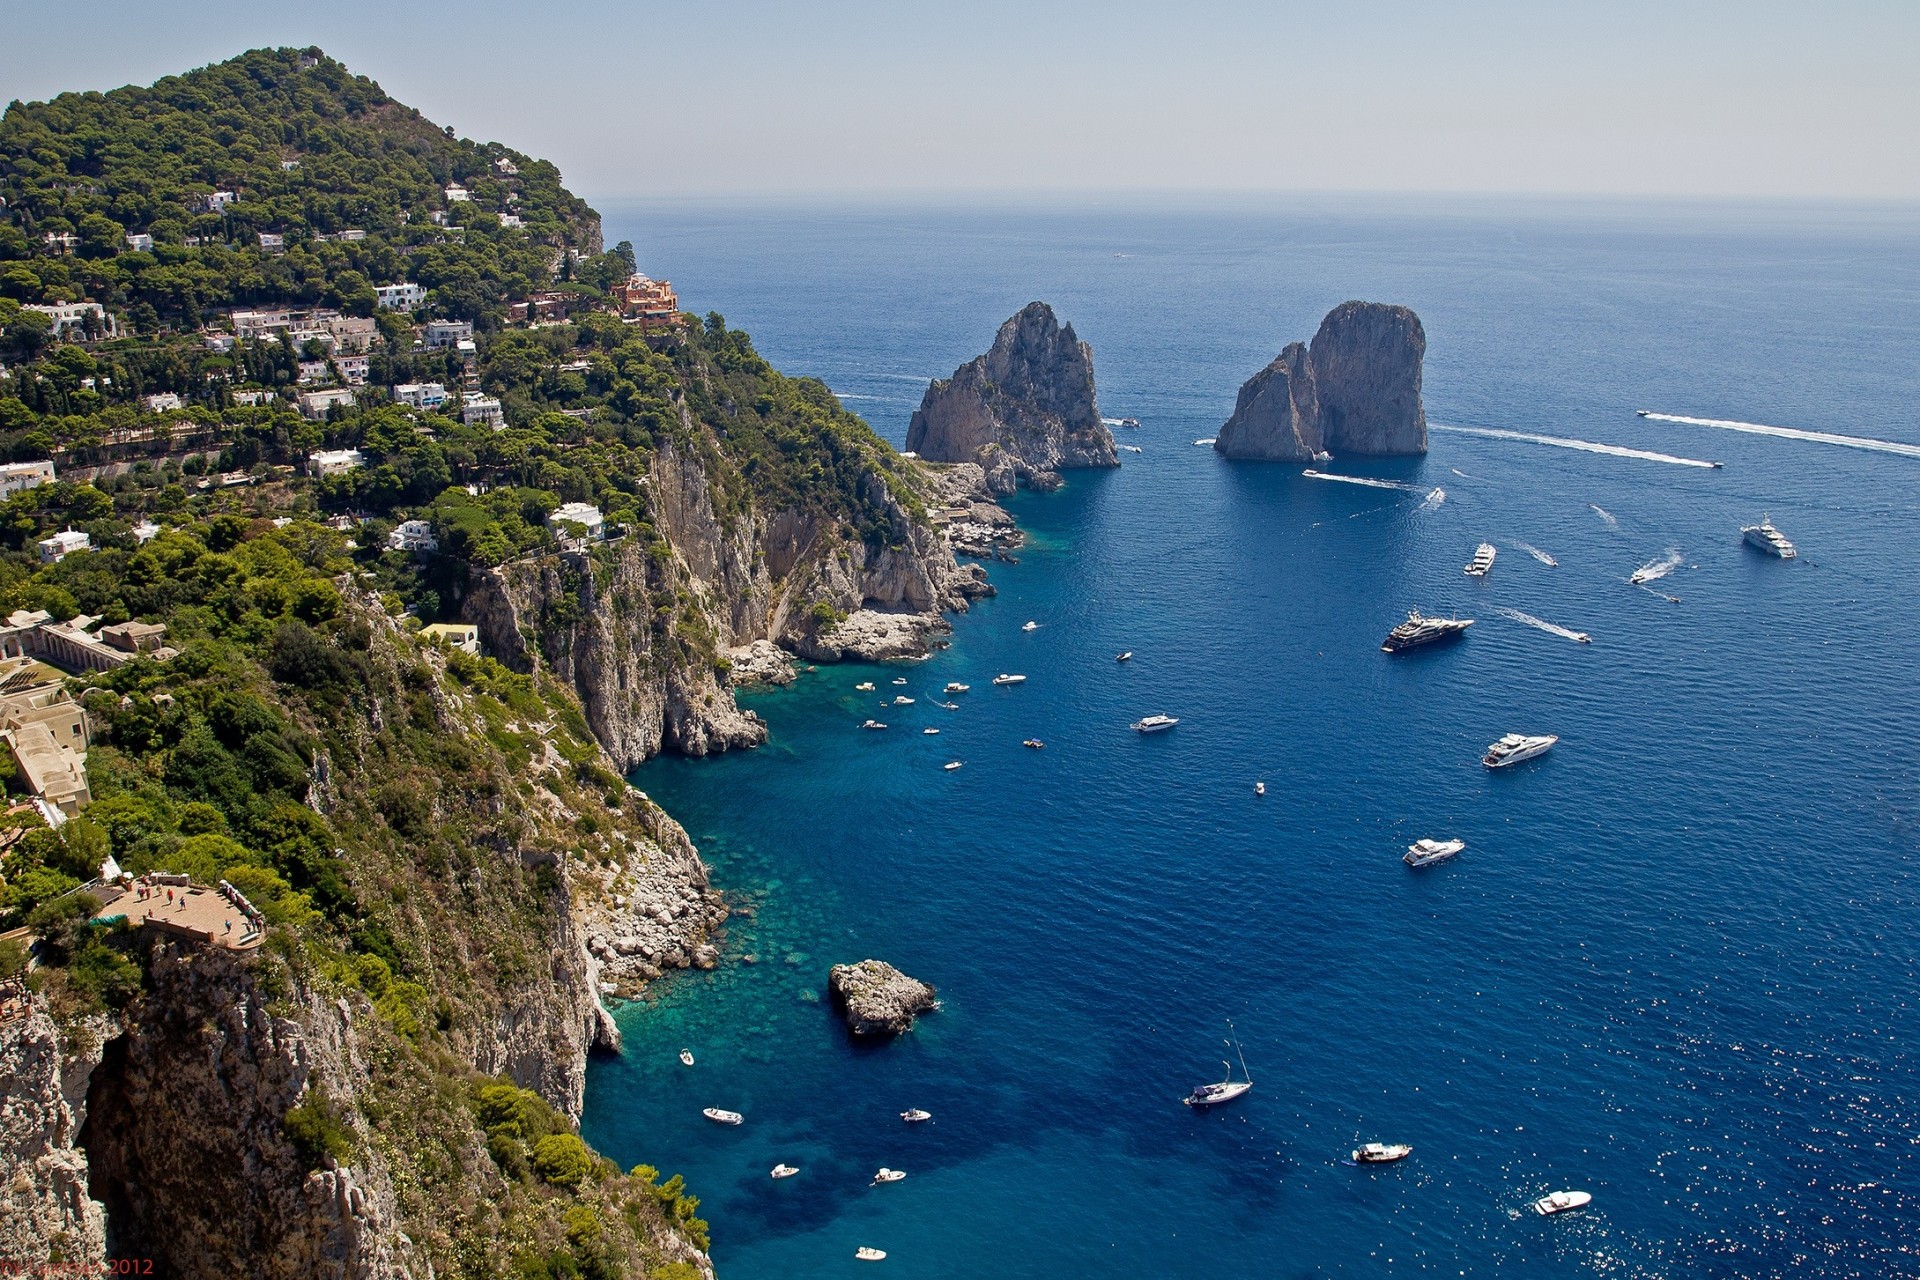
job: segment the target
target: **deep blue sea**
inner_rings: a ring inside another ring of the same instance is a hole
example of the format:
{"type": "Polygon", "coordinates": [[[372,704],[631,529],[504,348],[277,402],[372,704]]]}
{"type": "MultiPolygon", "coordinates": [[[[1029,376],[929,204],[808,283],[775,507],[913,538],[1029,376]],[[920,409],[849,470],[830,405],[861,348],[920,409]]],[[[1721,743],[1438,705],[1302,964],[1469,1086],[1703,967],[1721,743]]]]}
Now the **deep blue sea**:
{"type": "Polygon", "coordinates": [[[703,1201],[724,1280],[800,1280],[857,1273],[856,1246],[885,1248],[891,1277],[1606,1276],[1920,1276],[1920,677],[1920,458],[1635,418],[1636,409],[1920,443],[1920,211],[1304,200],[1206,210],[1107,204],[1019,209],[648,207],[613,212],[607,226],[696,311],[719,310],[785,372],[820,376],[896,445],[925,383],[985,349],[1005,316],[1044,298],[1093,346],[1103,412],[1139,418],[1120,467],[1011,504],[1032,542],[927,663],[829,667],[749,701],[771,724],[768,747],[713,760],[656,760],[633,778],[684,823],[738,904],[719,971],[678,977],[620,1013],[627,1053],[590,1067],[585,1135],[614,1158],[682,1173],[703,1201]],[[1431,422],[1594,441],[1726,464],[1716,470],[1436,430],[1424,460],[1338,460],[1328,470],[1405,483],[1384,488],[1306,479],[1298,466],[1225,463],[1208,448],[1242,381],[1344,299],[1408,303],[1424,318],[1431,422]],[[886,1047],[854,1046],[822,1001],[828,965],[874,955],[938,985],[945,1008],[886,1047]],[[1457,646],[1389,658],[1378,642],[1413,605],[1479,620],[1457,646]],[[1178,1100],[1218,1072],[1231,1018],[1257,1087],[1234,1106],[1197,1114],[1178,1100]],[[1478,758],[1505,731],[1561,734],[1550,756],[1495,775],[1478,758]],[[1743,548],[1739,528],[1769,513],[1802,551],[1788,564],[1743,548]],[[1410,873],[1398,856],[1421,835],[1468,841],[1452,864],[1410,873]],[[1344,1162],[1367,1139],[1415,1144],[1405,1164],[1368,1170],[1344,1162]],[[1590,1210],[1546,1220],[1524,1207],[1554,1188],[1590,1190],[1590,1210]],[[1481,539],[1500,549],[1484,583],[1460,572],[1481,539]],[[1177,730],[1142,738],[1127,723],[1154,711],[1181,717],[1177,730]],[[1679,565],[1646,590],[1627,575],[1674,553],[1679,565]],[[856,727],[899,692],[887,734],[856,727]],[[971,683],[956,712],[935,705],[946,680],[971,683]],[[710,1104],[746,1114],[734,1130],[701,1119],[710,1104]],[[1592,634],[1583,646],[1502,611],[1592,634]],[[881,1164],[910,1176],[870,1188],[881,1164]]]}

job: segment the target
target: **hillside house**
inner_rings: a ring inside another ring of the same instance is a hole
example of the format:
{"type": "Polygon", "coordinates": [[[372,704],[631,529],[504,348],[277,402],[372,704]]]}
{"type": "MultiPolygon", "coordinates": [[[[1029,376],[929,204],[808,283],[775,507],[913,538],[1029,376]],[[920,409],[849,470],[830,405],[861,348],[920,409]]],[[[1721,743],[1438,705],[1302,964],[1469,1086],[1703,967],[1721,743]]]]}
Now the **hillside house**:
{"type": "Polygon", "coordinates": [[[309,456],[309,468],[311,473],[322,478],[340,475],[365,466],[365,457],[359,449],[317,451],[309,456]]]}
{"type": "Polygon", "coordinates": [[[54,482],[56,478],[54,462],[49,460],[0,464],[0,498],[54,482]]]}
{"type": "Polygon", "coordinates": [[[408,311],[415,311],[426,303],[426,289],[422,286],[412,282],[376,286],[377,305],[380,309],[408,311]]]}

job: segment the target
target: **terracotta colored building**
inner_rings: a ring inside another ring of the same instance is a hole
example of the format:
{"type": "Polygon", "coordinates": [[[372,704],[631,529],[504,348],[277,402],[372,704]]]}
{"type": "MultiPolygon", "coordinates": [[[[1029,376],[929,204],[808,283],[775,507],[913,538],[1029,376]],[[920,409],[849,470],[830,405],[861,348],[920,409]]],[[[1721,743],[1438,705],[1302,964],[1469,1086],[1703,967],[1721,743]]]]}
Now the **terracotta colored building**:
{"type": "Polygon", "coordinates": [[[653,280],[643,275],[636,274],[622,284],[615,286],[611,292],[616,309],[623,318],[646,329],[677,327],[681,322],[677,298],[669,282],[653,280]]]}

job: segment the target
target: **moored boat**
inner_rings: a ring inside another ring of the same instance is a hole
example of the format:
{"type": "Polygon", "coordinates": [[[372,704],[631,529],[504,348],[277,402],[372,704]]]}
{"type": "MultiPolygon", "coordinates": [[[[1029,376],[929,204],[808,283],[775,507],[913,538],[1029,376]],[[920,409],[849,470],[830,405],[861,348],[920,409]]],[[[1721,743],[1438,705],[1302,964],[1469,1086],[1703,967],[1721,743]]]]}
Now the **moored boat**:
{"type": "Polygon", "coordinates": [[[916,699],[906,695],[897,695],[893,700],[893,704],[899,706],[912,705],[916,699]]]}
{"type": "Polygon", "coordinates": [[[1258,796],[1265,796],[1267,788],[1264,781],[1257,781],[1254,785],[1254,793],[1258,796]]]}
{"type": "Polygon", "coordinates": [[[1020,684],[1025,682],[1028,678],[1023,674],[1014,674],[1002,673],[994,677],[991,682],[994,686],[1007,686],[1020,684]]]}
{"type": "Polygon", "coordinates": [[[965,693],[970,690],[970,685],[956,681],[947,683],[944,689],[945,695],[951,695],[965,693]]]}
{"type": "Polygon", "coordinates": [[[739,1126],[743,1121],[743,1117],[740,1113],[715,1107],[703,1108],[702,1114],[711,1121],[731,1126],[739,1126]]]}
{"type": "Polygon", "coordinates": [[[938,735],[941,731],[936,727],[929,726],[922,729],[924,735],[938,735]]]}
{"type": "Polygon", "coordinates": [[[1557,735],[1527,735],[1508,733],[1489,747],[1482,760],[1483,765],[1490,769],[1504,768],[1544,754],[1560,740],[1557,735]]]}
{"type": "Polygon", "coordinates": [[[868,681],[860,683],[855,686],[856,691],[869,692],[874,691],[876,686],[873,682],[868,681]]]}
{"type": "Polygon", "coordinates": [[[1410,845],[1403,859],[1408,867],[1420,868],[1450,859],[1465,848],[1464,840],[1456,839],[1441,841],[1423,838],[1410,845]]]}
{"type": "Polygon", "coordinates": [[[1556,1191],[1543,1196],[1533,1201],[1531,1207],[1538,1213],[1544,1216],[1556,1214],[1584,1207],[1591,1203],[1592,1197],[1590,1193],[1582,1191],[1556,1191]]]}
{"type": "Polygon", "coordinates": [[[903,686],[909,683],[906,677],[897,677],[892,680],[893,684],[897,686],[903,686]]]}
{"type": "Polygon", "coordinates": [[[1797,550],[1792,542],[1771,523],[1770,516],[1765,516],[1759,525],[1743,527],[1742,534],[1746,544],[1766,553],[1782,559],[1796,559],[1797,550]]]}
{"type": "Polygon", "coordinates": [[[691,1067],[695,1064],[695,1060],[694,1056],[689,1049],[682,1048],[678,1055],[680,1061],[683,1065],[691,1067]]]}
{"type": "Polygon", "coordinates": [[[798,1167],[782,1163],[776,1165],[770,1172],[770,1177],[774,1179],[784,1179],[793,1176],[799,1172],[798,1167]]]}
{"type": "MultiPolygon", "coordinates": [[[[1184,1105],[1201,1108],[1217,1105],[1234,1100],[1248,1092],[1253,1086],[1250,1074],[1245,1065],[1244,1058],[1237,1041],[1237,1037],[1231,1035],[1225,1042],[1233,1047],[1239,1059],[1244,1079],[1235,1081],[1232,1076],[1232,1062],[1223,1060],[1226,1074],[1222,1081],[1196,1086],[1183,1101],[1184,1105]]],[[[1232,1032],[1232,1024],[1229,1020],[1228,1025],[1232,1032]]]]}
{"type": "Polygon", "coordinates": [[[1123,663],[1129,661],[1133,656],[1133,651],[1122,651],[1116,655],[1115,661],[1123,663]]]}
{"type": "Polygon", "coordinates": [[[1132,723],[1129,727],[1138,733],[1147,734],[1169,730],[1179,723],[1179,718],[1161,714],[1145,716],[1140,720],[1132,723]]]}
{"type": "Polygon", "coordinates": [[[931,1113],[922,1109],[914,1108],[900,1113],[900,1118],[907,1123],[919,1123],[928,1121],[932,1119],[931,1113]]]}
{"type": "Polygon", "coordinates": [[[856,1259],[864,1261],[877,1261],[884,1260],[887,1256],[885,1251],[867,1246],[861,1246],[854,1251],[856,1259]]]}
{"type": "Polygon", "coordinates": [[[1039,627],[1038,621],[1029,620],[1020,628],[1025,632],[1036,631],[1039,627]]]}
{"type": "Polygon", "coordinates": [[[1044,741],[1034,738],[1030,738],[1023,741],[1022,745],[1030,749],[1043,749],[1045,745],[1044,741]]]}
{"type": "Polygon", "coordinates": [[[946,771],[954,771],[962,768],[963,762],[956,760],[947,763],[942,767],[946,771]]]}
{"type": "Polygon", "coordinates": [[[862,723],[861,728],[871,730],[884,730],[888,728],[888,725],[873,719],[868,719],[862,723]]]}
{"type": "Polygon", "coordinates": [[[907,1176],[904,1171],[890,1168],[884,1166],[879,1169],[870,1185],[896,1182],[902,1180],[907,1176]]]}
{"type": "Polygon", "coordinates": [[[1493,543],[1483,542],[1478,545],[1471,561],[1463,569],[1468,576],[1485,577],[1492,566],[1497,554],[1497,550],[1493,543]]]}
{"type": "Polygon", "coordinates": [[[1474,623],[1473,619],[1427,617],[1414,609],[1409,611],[1407,621],[1394,628],[1381,644],[1383,652],[1396,653],[1442,641],[1457,639],[1474,623]]]}
{"type": "Polygon", "coordinates": [[[1408,1157],[1414,1149],[1408,1144],[1384,1144],[1375,1142],[1365,1144],[1353,1150],[1352,1159],[1356,1164],[1385,1163],[1397,1162],[1408,1157]]]}

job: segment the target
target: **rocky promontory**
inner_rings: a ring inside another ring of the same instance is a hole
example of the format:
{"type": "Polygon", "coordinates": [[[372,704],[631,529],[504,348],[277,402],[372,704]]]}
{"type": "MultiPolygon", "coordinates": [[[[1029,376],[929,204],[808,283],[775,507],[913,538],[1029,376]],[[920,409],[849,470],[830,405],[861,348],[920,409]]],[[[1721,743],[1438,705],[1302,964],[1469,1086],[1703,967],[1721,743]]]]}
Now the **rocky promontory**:
{"type": "Polygon", "coordinates": [[[1098,409],[1090,346],[1079,340],[1070,324],[1062,326],[1047,303],[1032,302],[1002,325],[989,352],[957,368],[952,378],[931,383],[909,425],[906,449],[929,461],[980,464],[991,492],[1003,496],[1019,485],[1042,490],[1058,488],[1061,469],[1118,466],[1116,447],[1098,409]]]}
{"type": "Polygon", "coordinates": [[[1407,307],[1349,300],[1326,315],[1310,345],[1290,343],[1273,362],[1242,386],[1234,412],[1218,434],[1214,448],[1228,458],[1279,461],[1306,461],[1321,453],[1368,455],[1424,455],[1428,444],[1421,390],[1425,335],[1418,316],[1407,307]]]}
{"type": "Polygon", "coordinates": [[[836,965],[830,970],[829,985],[835,1005],[840,1009],[852,1033],[863,1036],[891,1036],[911,1030],[916,1016],[936,1007],[936,988],[912,978],[885,962],[868,959],[852,965],[836,965]]]}

